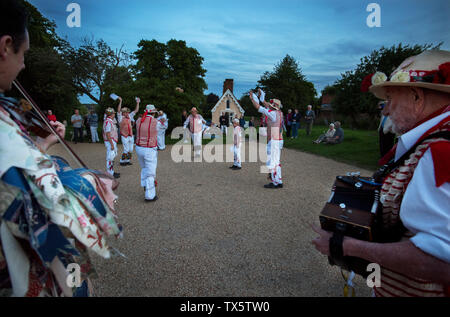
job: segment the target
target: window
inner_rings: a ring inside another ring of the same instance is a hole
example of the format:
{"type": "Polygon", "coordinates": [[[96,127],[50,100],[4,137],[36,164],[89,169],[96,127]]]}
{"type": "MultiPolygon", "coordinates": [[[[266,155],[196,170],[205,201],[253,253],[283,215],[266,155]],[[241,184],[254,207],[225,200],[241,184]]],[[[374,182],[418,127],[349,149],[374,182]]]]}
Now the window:
{"type": "Polygon", "coordinates": [[[230,109],[230,100],[227,100],[226,107],[228,109],[230,109]]]}

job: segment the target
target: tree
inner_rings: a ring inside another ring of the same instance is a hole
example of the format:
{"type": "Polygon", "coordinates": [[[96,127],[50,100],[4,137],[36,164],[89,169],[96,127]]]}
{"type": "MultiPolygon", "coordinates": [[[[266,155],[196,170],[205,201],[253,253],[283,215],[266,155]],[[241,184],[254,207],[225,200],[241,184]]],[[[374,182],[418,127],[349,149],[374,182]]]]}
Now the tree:
{"type": "MultiPolygon", "coordinates": [[[[68,118],[74,108],[79,107],[76,90],[72,87],[72,74],[62,58],[61,48],[68,44],[56,35],[56,24],[46,18],[33,6],[26,1],[22,1],[30,16],[28,28],[31,46],[29,51],[26,56],[25,61],[26,68],[18,77],[18,79],[42,110],[52,110],[60,122],[68,118]]],[[[15,96],[20,97],[17,92],[13,92],[15,96]]]]}
{"type": "Polygon", "coordinates": [[[207,71],[202,67],[203,59],[195,48],[187,47],[185,41],[178,41],[172,39],[165,44],[154,40],[141,40],[138,45],[138,50],[133,53],[133,57],[137,60],[135,66],[132,67],[136,79],[133,85],[135,93],[143,99],[147,103],[151,103],[160,108],[169,116],[169,129],[178,123],[178,119],[183,109],[189,110],[194,105],[198,107],[200,111],[206,113],[206,99],[203,92],[207,87],[204,77],[207,71]],[[182,88],[184,92],[175,91],[176,87],[182,88]]]}
{"type": "Polygon", "coordinates": [[[272,72],[266,72],[263,74],[258,82],[266,93],[268,97],[265,99],[274,98],[280,99],[284,107],[291,107],[305,110],[308,104],[313,104],[316,93],[314,86],[311,82],[307,81],[295,59],[287,54],[281,62],[277,64],[272,72]]]}
{"type": "MultiPolygon", "coordinates": [[[[383,72],[389,76],[396,67],[407,58],[419,54],[428,48],[439,48],[442,43],[435,46],[431,44],[409,46],[409,45],[404,46],[400,43],[389,48],[383,46],[379,50],[375,50],[369,55],[362,58],[354,70],[345,72],[333,85],[336,94],[332,104],[336,112],[350,117],[354,127],[362,128],[359,118],[359,114],[365,114],[371,117],[376,117],[380,114],[376,106],[379,100],[371,94],[361,92],[361,85],[364,78],[368,75],[377,71],[383,72]]],[[[378,120],[371,120],[376,124],[378,120]]]]}
{"type": "Polygon", "coordinates": [[[73,48],[69,45],[65,47],[65,60],[74,76],[73,81],[74,88],[81,94],[87,95],[90,99],[104,108],[107,104],[107,97],[105,93],[107,88],[105,84],[106,75],[114,76],[114,72],[119,71],[123,72],[124,68],[130,60],[129,55],[123,51],[123,46],[118,50],[113,50],[102,38],[94,43],[94,39],[84,38],[79,48],[73,48]]]}

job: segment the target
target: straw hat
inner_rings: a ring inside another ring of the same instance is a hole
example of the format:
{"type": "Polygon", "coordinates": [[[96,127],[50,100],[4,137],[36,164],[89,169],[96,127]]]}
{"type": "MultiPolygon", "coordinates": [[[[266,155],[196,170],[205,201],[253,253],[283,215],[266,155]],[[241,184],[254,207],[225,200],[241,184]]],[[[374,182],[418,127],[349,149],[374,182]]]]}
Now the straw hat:
{"type": "Polygon", "coordinates": [[[152,113],[157,112],[157,111],[154,105],[150,104],[146,106],[146,110],[148,113],[152,113]]]}
{"type": "Polygon", "coordinates": [[[112,108],[110,107],[106,109],[105,112],[108,116],[109,116],[115,113],[115,110],[112,108]]]}
{"type": "Polygon", "coordinates": [[[385,87],[420,87],[443,92],[450,93],[450,51],[436,50],[427,50],[418,55],[407,58],[391,75],[389,79],[384,73],[378,72],[372,75],[371,80],[372,84],[369,89],[375,96],[381,99],[386,99],[385,87]]]}
{"type": "Polygon", "coordinates": [[[278,99],[271,99],[270,102],[269,101],[271,107],[277,109],[275,110],[280,110],[281,106],[282,108],[281,101],[278,99]]]}
{"type": "Polygon", "coordinates": [[[123,112],[130,113],[131,112],[129,108],[125,107],[120,110],[123,112]]]}

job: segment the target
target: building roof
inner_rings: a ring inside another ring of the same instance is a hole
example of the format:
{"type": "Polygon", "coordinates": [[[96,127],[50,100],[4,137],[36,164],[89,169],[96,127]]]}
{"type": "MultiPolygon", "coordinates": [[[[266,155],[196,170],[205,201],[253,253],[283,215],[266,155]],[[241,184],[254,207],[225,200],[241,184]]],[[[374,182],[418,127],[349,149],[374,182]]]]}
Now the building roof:
{"type": "Polygon", "coordinates": [[[237,105],[239,110],[243,115],[245,112],[245,111],[240,105],[240,104],[232,92],[228,89],[227,90],[219,100],[216,104],[211,111],[213,114],[216,110],[216,109],[221,102],[225,97],[225,96],[229,95],[237,105]]]}

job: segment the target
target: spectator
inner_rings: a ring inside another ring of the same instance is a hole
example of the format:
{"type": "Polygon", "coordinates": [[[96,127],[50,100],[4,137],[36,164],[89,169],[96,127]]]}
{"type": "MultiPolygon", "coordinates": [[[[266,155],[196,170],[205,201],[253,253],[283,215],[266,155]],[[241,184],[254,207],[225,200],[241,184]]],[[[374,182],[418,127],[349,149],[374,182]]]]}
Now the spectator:
{"type": "Polygon", "coordinates": [[[329,137],[324,140],[324,143],[329,144],[339,144],[343,142],[344,138],[344,132],[342,128],[341,129],[341,124],[338,120],[334,123],[336,131],[333,137],[329,137]]]}
{"type": "Polygon", "coordinates": [[[311,132],[313,124],[315,118],[315,114],[313,110],[311,105],[307,105],[307,110],[305,114],[306,124],[306,134],[310,136],[311,132]]]}
{"type": "Polygon", "coordinates": [[[254,117],[252,116],[249,122],[249,127],[254,127],[255,126],[254,117]]]}
{"type": "Polygon", "coordinates": [[[83,125],[85,129],[83,129],[83,138],[86,134],[87,136],[90,141],[91,139],[91,134],[89,122],[89,114],[85,114],[87,115],[83,116],[83,125]]]}
{"type": "Polygon", "coordinates": [[[222,112],[220,117],[219,118],[220,130],[221,128],[222,134],[227,134],[227,130],[226,119],[224,113],[222,112]]]}
{"type": "MultiPolygon", "coordinates": [[[[182,120],[181,124],[182,126],[187,119],[188,117],[187,111],[185,110],[182,111],[182,116],[181,118],[182,120]]],[[[188,143],[188,138],[189,138],[187,134],[187,130],[185,128],[183,135],[183,143],[188,143]]],[[[189,130],[189,123],[187,127],[189,130]]]]}
{"type": "Polygon", "coordinates": [[[91,137],[92,143],[94,143],[99,142],[98,131],[98,116],[94,110],[92,110],[89,115],[88,118],[89,125],[90,127],[91,137]]]}
{"type": "Polygon", "coordinates": [[[300,127],[300,114],[298,109],[296,109],[295,108],[294,113],[292,116],[292,134],[291,138],[293,139],[298,137],[298,130],[300,127]]]}
{"type": "Polygon", "coordinates": [[[52,115],[52,110],[48,110],[47,117],[48,120],[51,121],[56,122],[57,120],[55,115],[53,113],[52,115]]]}
{"type": "Polygon", "coordinates": [[[331,123],[327,132],[319,136],[319,138],[317,140],[313,141],[313,143],[318,144],[322,142],[323,141],[328,138],[332,138],[334,135],[336,131],[334,123],[331,123]]]}
{"type": "Polygon", "coordinates": [[[75,113],[71,118],[71,122],[73,127],[74,139],[76,145],[77,141],[82,142],[82,125],[83,119],[81,115],[79,114],[79,110],[77,109],[75,109],[75,113]]]}
{"type": "Polygon", "coordinates": [[[293,117],[292,109],[288,109],[288,113],[286,117],[287,126],[287,130],[286,134],[288,138],[291,137],[292,121],[292,115],[293,117]]]}
{"type": "Polygon", "coordinates": [[[243,115],[242,115],[239,120],[239,124],[241,128],[245,129],[245,124],[246,122],[243,115]]]}

